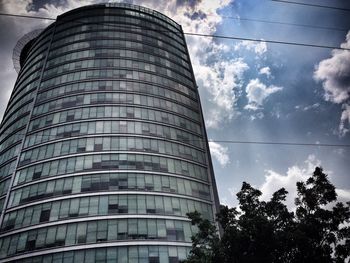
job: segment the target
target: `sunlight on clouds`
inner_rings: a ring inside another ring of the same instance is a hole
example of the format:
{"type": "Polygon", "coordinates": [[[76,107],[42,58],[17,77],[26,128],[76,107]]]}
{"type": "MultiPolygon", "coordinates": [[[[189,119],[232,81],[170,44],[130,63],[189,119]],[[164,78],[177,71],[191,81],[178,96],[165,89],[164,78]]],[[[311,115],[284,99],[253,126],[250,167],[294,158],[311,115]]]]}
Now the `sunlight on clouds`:
{"type": "MultiPolygon", "coordinates": [[[[286,174],[280,174],[272,170],[266,170],[265,181],[260,188],[263,194],[261,198],[263,200],[269,200],[274,192],[283,187],[289,192],[286,199],[286,204],[290,210],[295,208],[294,200],[297,196],[297,190],[296,183],[299,181],[306,181],[313,173],[316,167],[321,165],[321,161],[317,159],[314,155],[309,155],[307,159],[302,166],[295,165],[289,168],[288,169],[286,174]]],[[[346,202],[350,201],[350,189],[336,189],[338,196],[338,201],[342,202],[346,202]]],[[[329,171],[324,172],[329,175],[333,172],[329,171]]]]}
{"type": "Polygon", "coordinates": [[[296,187],[296,183],[299,181],[306,181],[312,174],[316,166],[320,166],[321,162],[313,155],[309,155],[303,166],[296,165],[289,167],[286,174],[280,174],[272,170],[265,170],[265,182],[261,185],[260,189],[263,193],[261,199],[264,200],[269,200],[272,196],[273,193],[283,187],[289,192],[286,199],[286,205],[290,208],[294,208],[294,200],[297,196],[296,187]]]}
{"type": "Polygon", "coordinates": [[[260,56],[267,52],[267,46],[266,42],[256,42],[248,41],[244,40],[235,45],[234,49],[237,50],[241,48],[245,48],[247,50],[255,52],[255,54],[260,56]]]}
{"type": "Polygon", "coordinates": [[[230,161],[228,152],[228,148],[223,146],[218,143],[211,141],[209,141],[210,152],[212,156],[213,157],[219,162],[222,167],[226,166],[230,161]]]}
{"type": "Polygon", "coordinates": [[[263,103],[266,98],[272,94],[282,90],[282,87],[278,87],[273,85],[268,86],[268,87],[258,79],[252,79],[248,84],[246,88],[247,97],[248,99],[248,103],[245,107],[245,109],[252,110],[254,111],[262,108],[263,103]]]}
{"type": "Polygon", "coordinates": [[[346,103],[345,102],[342,106],[342,110],[343,110],[341,115],[339,127],[339,131],[341,136],[343,136],[349,132],[350,128],[350,105],[346,103]]]}
{"type": "Polygon", "coordinates": [[[259,70],[259,74],[262,75],[266,75],[268,77],[272,76],[271,75],[271,71],[269,67],[267,66],[265,67],[264,67],[259,70]]]}
{"type": "Polygon", "coordinates": [[[197,78],[201,84],[205,87],[211,96],[210,100],[215,106],[209,110],[209,113],[206,119],[206,125],[211,128],[217,128],[225,120],[230,120],[234,115],[234,108],[237,98],[235,92],[236,89],[242,86],[243,73],[250,67],[241,59],[234,60],[217,62],[212,65],[199,65],[197,68],[197,78]]]}
{"type": "MultiPolygon", "coordinates": [[[[350,108],[349,104],[350,94],[350,50],[333,50],[331,58],[326,59],[321,61],[316,67],[314,73],[314,79],[317,81],[321,81],[325,92],[324,96],[325,100],[330,101],[337,104],[342,104],[343,113],[342,111],[339,127],[339,135],[343,136],[349,132],[350,124],[350,108]]],[[[350,30],[346,36],[346,42],[342,43],[341,46],[343,48],[350,48],[350,30]]]]}

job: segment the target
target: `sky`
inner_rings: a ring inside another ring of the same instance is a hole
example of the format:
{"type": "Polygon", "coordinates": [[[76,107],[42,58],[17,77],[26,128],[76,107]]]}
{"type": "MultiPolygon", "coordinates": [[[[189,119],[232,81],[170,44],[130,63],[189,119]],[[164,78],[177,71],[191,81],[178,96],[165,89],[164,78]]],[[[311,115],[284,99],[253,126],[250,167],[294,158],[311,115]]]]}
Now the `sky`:
{"type": "MultiPolygon", "coordinates": [[[[308,6],[269,0],[169,0],[165,1],[135,0],[126,2],[141,5],[159,11],[181,24],[185,32],[258,39],[258,42],[206,37],[186,36],[191,59],[202,103],[217,184],[221,203],[233,206],[237,205],[236,195],[244,181],[263,191],[263,199],[269,199],[272,193],[284,186],[290,193],[286,202],[291,208],[296,194],[295,183],[309,177],[316,166],[322,166],[329,176],[332,183],[336,186],[339,200],[350,201],[350,146],[350,121],[350,50],[350,25],[350,2],[343,0],[294,0],[296,2],[329,7],[308,6]],[[277,142],[343,145],[334,147],[246,143],[249,142],[277,142]],[[286,44],[272,44],[268,40],[326,46],[330,48],[310,47],[286,44]],[[243,143],[225,143],[221,141],[247,142],[243,143]]],[[[35,29],[47,27],[50,21],[0,16],[0,88],[0,119],[3,114],[17,75],[12,64],[12,50],[21,36],[35,29]]],[[[53,17],[80,6],[104,2],[96,0],[1,0],[0,12],[27,15],[53,17]]]]}

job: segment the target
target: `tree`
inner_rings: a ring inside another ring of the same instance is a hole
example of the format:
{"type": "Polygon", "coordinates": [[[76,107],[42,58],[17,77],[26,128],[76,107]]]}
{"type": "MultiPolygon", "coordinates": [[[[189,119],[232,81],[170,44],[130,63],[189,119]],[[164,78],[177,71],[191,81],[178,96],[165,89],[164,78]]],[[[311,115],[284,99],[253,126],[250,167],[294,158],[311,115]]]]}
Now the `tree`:
{"type": "Polygon", "coordinates": [[[350,201],[346,205],[340,202],[334,203],[337,199],[335,188],[328,180],[327,175],[323,173],[322,168],[317,167],[311,177],[305,182],[297,182],[297,197],[295,201],[296,208],[295,213],[289,211],[284,202],[288,193],[284,188],[275,192],[270,200],[266,202],[259,199],[263,193],[245,182],[237,196],[239,203],[239,208],[230,208],[222,205],[216,219],[223,229],[220,240],[217,234],[217,229],[213,223],[201,218],[198,212],[189,214],[192,223],[198,227],[198,233],[194,235],[192,249],[186,263],[204,262],[243,263],[263,262],[282,263],[301,263],[305,262],[336,263],[344,262],[350,255],[350,201]]]}
{"type": "Polygon", "coordinates": [[[192,224],[198,226],[198,233],[192,236],[192,248],[191,253],[188,258],[185,262],[190,263],[203,263],[220,262],[222,258],[219,251],[220,247],[220,241],[217,230],[215,225],[211,223],[208,219],[202,219],[199,212],[195,211],[196,212],[189,213],[188,215],[191,220],[192,224]]]}

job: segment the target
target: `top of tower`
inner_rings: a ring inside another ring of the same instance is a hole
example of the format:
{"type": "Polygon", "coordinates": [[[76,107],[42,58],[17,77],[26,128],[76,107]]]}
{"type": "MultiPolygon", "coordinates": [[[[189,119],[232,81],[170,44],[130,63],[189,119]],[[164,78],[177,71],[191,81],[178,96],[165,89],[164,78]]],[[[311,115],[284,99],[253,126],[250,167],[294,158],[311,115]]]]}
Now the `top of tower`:
{"type": "Polygon", "coordinates": [[[12,57],[14,68],[18,74],[20,70],[23,65],[24,62],[27,54],[31,46],[36,38],[43,30],[44,29],[37,29],[26,34],[18,40],[18,41],[13,51],[13,53],[12,57]]]}
{"type": "MultiPolygon", "coordinates": [[[[181,30],[181,26],[176,22],[172,19],[165,15],[159,12],[152,9],[137,5],[130,4],[124,3],[107,3],[103,4],[96,4],[84,6],[68,11],[58,16],[56,21],[62,21],[66,15],[69,15],[78,11],[86,9],[90,9],[95,7],[100,8],[121,8],[130,10],[134,10],[140,12],[152,15],[161,19],[172,25],[175,28],[181,30]]],[[[18,74],[23,65],[30,49],[36,39],[44,29],[37,29],[26,34],[19,39],[14,49],[12,58],[15,70],[18,74]]]]}

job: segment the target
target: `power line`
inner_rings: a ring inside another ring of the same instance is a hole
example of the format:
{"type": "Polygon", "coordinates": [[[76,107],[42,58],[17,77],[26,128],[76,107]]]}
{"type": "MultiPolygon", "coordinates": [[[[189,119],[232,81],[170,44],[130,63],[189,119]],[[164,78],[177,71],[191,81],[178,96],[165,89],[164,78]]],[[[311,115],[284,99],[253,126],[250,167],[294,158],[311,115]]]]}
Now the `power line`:
{"type": "MultiPolygon", "coordinates": [[[[272,145],[295,146],[301,146],[324,147],[344,147],[349,148],[350,144],[341,144],[319,143],[311,143],[289,142],[284,142],[262,141],[254,141],[232,140],[223,140],[209,139],[208,142],[222,143],[233,144],[245,144],[268,145],[272,145]]],[[[92,135],[90,134],[81,134],[70,136],[64,137],[66,136],[61,136],[45,134],[32,134],[16,133],[15,136],[27,136],[25,137],[31,136],[62,139],[67,139],[73,137],[85,136],[86,135],[92,135]]],[[[195,141],[205,142],[205,139],[187,140],[183,140],[169,139],[174,142],[178,141],[183,142],[197,142],[195,141]]],[[[118,137],[129,137],[129,135],[125,135],[121,133],[122,134],[118,134],[118,137]]],[[[105,134],[96,134],[98,135],[89,138],[99,137],[103,137],[105,134]]],[[[12,134],[9,132],[5,132],[1,134],[12,134]]],[[[163,137],[156,137],[162,139],[168,139],[163,137]]],[[[48,141],[44,141],[40,143],[44,143],[48,141]]],[[[146,133],[142,135],[147,135],[146,133]]]]}
{"type": "Polygon", "coordinates": [[[199,36],[204,37],[208,37],[226,39],[237,40],[253,42],[258,42],[276,44],[289,45],[300,46],[318,48],[334,49],[339,50],[346,50],[350,51],[350,48],[343,48],[334,46],[322,45],[313,44],[305,43],[291,42],[272,40],[259,39],[247,38],[230,36],[218,35],[212,35],[197,33],[192,33],[186,32],[185,35],[199,36]]]}
{"type": "MultiPolygon", "coordinates": [[[[260,19],[255,19],[242,17],[222,16],[221,17],[221,18],[226,19],[238,20],[243,21],[248,21],[264,23],[273,24],[283,25],[290,26],[294,26],[307,28],[311,28],[328,30],[332,30],[346,32],[349,30],[345,28],[329,27],[319,26],[302,24],[294,23],[289,23],[285,22],[275,21],[260,19]]],[[[215,15],[209,14],[205,14],[209,16],[213,16],[215,15]]]]}
{"type": "MultiPolygon", "coordinates": [[[[183,32],[184,35],[194,36],[201,37],[205,37],[225,39],[244,41],[264,43],[278,44],[283,45],[288,45],[308,47],[317,48],[333,49],[340,50],[346,50],[350,51],[350,48],[346,48],[334,46],[325,45],[321,45],[306,43],[290,42],[273,40],[269,40],[249,38],[237,37],[233,36],[215,35],[205,34],[199,33],[183,32]]],[[[101,24],[105,25],[106,24],[113,27],[135,28],[139,28],[139,29],[157,32],[170,32],[175,33],[175,32],[168,30],[158,30],[133,26],[127,27],[119,25],[107,23],[108,22],[102,22],[98,23],[94,22],[96,23],[89,23],[92,24],[101,24]]],[[[0,14],[1,15],[19,17],[38,19],[57,20],[53,18],[42,17],[30,16],[1,13],[0,14]]],[[[71,21],[72,22],[82,24],[87,22],[71,21]]]]}
{"type": "MultiPolygon", "coordinates": [[[[330,27],[318,26],[302,24],[295,23],[291,23],[276,21],[266,20],[260,19],[256,19],[240,17],[225,16],[221,16],[221,18],[228,19],[243,21],[248,21],[264,23],[275,24],[285,25],[289,26],[293,26],[311,28],[340,31],[348,31],[348,29],[344,28],[330,27]]],[[[39,16],[20,15],[4,13],[0,13],[0,15],[7,16],[18,17],[34,19],[47,20],[55,21],[56,19],[55,18],[39,16]]],[[[210,16],[214,16],[216,15],[210,14],[206,14],[205,15],[210,16]]]]}
{"type": "Polygon", "coordinates": [[[323,8],[330,9],[345,11],[350,11],[350,9],[338,7],[327,6],[323,5],[312,4],[306,3],[298,2],[283,0],[272,0],[270,1],[283,3],[290,4],[299,5],[313,7],[323,8]]]}
{"type": "Polygon", "coordinates": [[[249,144],[268,145],[275,145],[294,146],[311,146],[330,147],[350,147],[350,144],[334,144],[314,143],[301,143],[285,142],[257,141],[243,141],[225,140],[209,140],[209,142],[227,143],[234,144],[249,144]]]}
{"type": "Polygon", "coordinates": [[[35,19],[46,20],[50,20],[54,21],[57,19],[48,17],[37,16],[23,15],[14,14],[4,13],[2,13],[0,12],[1,17],[2,16],[17,17],[24,18],[35,19]]]}

